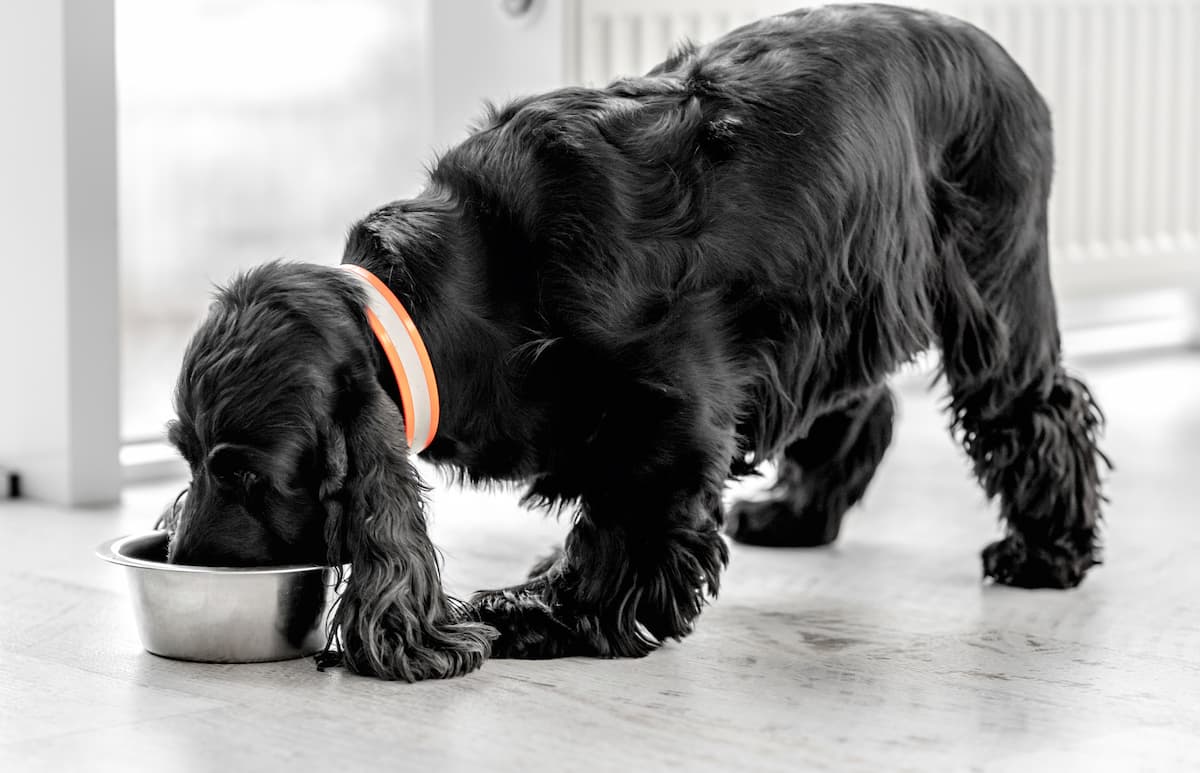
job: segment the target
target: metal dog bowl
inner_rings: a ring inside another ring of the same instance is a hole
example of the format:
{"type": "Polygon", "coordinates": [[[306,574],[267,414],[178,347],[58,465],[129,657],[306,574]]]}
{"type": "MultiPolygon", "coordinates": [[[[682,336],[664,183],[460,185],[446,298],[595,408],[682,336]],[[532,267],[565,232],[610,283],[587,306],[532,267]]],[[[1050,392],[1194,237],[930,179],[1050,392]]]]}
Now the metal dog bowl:
{"type": "Polygon", "coordinates": [[[308,565],[253,568],[220,568],[166,564],[168,536],[164,530],[121,537],[105,543],[96,550],[100,558],[126,568],[140,638],[148,652],[170,658],[204,662],[237,663],[283,660],[313,655],[325,646],[327,613],[335,598],[335,569],[326,566],[308,565]]]}

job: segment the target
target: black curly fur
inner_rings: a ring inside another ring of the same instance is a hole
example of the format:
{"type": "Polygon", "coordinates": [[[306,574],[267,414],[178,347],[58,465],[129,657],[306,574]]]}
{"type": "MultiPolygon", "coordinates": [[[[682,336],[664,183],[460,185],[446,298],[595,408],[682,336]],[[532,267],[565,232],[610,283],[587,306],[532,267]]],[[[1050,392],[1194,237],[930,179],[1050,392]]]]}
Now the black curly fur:
{"type": "Polygon", "coordinates": [[[225,290],[189,350],[179,382],[177,440],[196,476],[180,513],[174,558],[267,562],[328,555],[354,563],[336,622],[348,665],[362,672],[406,680],[464,672],[492,654],[523,657],[638,656],[691,631],[728,558],[721,493],[727,479],[769,459],[781,460],[782,479],[767,504],[737,506],[729,525],[735,537],[766,544],[825,544],[836,537],[844,512],[861,497],[890,440],[893,407],[886,376],[934,343],[940,345],[954,424],[989,495],[998,497],[1010,534],[984,553],[985,572],[1001,583],[1069,587],[1094,563],[1100,495],[1099,412],[1084,386],[1062,370],[1046,250],[1046,204],[1053,166],[1049,113],[1028,79],[996,43],[969,25],[938,15],[883,6],[840,6],[785,15],[746,26],[702,48],[686,46],[645,77],[529,97],[492,111],[468,139],[440,157],[421,196],[379,208],[351,229],[343,260],[367,267],[389,285],[416,319],[439,377],[441,429],[423,457],[475,481],[524,481],[528,503],[571,512],[575,523],[563,549],[520,586],[478,593],[465,609],[443,596],[424,524],[424,494],[403,446],[397,389],[361,316],[361,297],[337,269],[276,262],[247,273],[225,290]]]}

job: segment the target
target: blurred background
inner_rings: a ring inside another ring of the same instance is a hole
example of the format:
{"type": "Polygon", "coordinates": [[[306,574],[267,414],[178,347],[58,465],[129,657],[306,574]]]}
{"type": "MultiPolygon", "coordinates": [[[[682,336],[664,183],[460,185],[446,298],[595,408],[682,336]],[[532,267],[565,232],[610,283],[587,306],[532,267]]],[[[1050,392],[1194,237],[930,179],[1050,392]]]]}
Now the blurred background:
{"type": "Polygon", "coordinates": [[[337,264],[348,225],[374,207],[417,191],[423,162],[431,159],[430,84],[427,56],[429,19],[425,0],[172,0],[117,0],[115,29],[118,121],[121,329],[121,436],[126,443],[159,439],[171,409],[171,393],[185,341],[207,305],[213,283],[225,281],[238,270],[278,257],[337,264]]]}
{"type": "MultiPolygon", "coordinates": [[[[6,160],[27,176],[9,176],[0,223],[5,266],[26,260],[30,181],[43,179],[19,133],[40,91],[26,86],[39,35],[61,48],[62,67],[48,59],[42,75],[64,93],[66,112],[48,111],[45,125],[66,139],[43,150],[67,170],[59,201],[72,202],[73,169],[111,199],[116,226],[109,241],[72,236],[80,209],[62,206],[67,227],[56,281],[86,283],[68,292],[66,329],[53,331],[67,351],[92,352],[97,364],[86,373],[57,361],[48,368],[77,386],[47,397],[32,378],[18,378],[22,350],[41,357],[27,336],[27,292],[12,285],[0,299],[6,336],[14,341],[0,394],[0,468],[34,468],[29,493],[68,502],[110,496],[69,493],[71,474],[38,477],[46,457],[78,444],[74,416],[111,416],[92,429],[94,455],[121,447],[120,481],[178,473],[178,463],[161,441],[183,347],[206,306],[213,286],[243,268],[277,257],[336,263],[347,226],[374,207],[419,191],[425,166],[460,136],[484,103],[574,82],[601,85],[614,76],[644,72],[684,38],[703,42],[756,17],[804,4],[796,0],[189,0],[9,1],[2,10],[0,43],[9,43],[10,82],[17,90],[0,133],[6,160]],[[30,451],[30,400],[66,406],[61,441],[30,451]],[[115,299],[88,320],[70,320],[71,297],[95,304],[112,273],[115,299]],[[91,168],[107,151],[112,173],[91,168]],[[113,255],[85,256],[110,242],[113,255]],[[114,336],[100,323],[115,314],[114,336]],[[87,55],[72,65],[73,50],[87,55]]],[[[1109,354],[1195,344],[1200,294],[1200,115],[1197,0],[931,0],[920,5],[961,15],[994,34],[1029,72],[1055,111],[1058,166],[1052,210],[1054,270],[1070,355],[1109,354]]],[[[72,469],[97,465],[77,456],[72,469]]]]}

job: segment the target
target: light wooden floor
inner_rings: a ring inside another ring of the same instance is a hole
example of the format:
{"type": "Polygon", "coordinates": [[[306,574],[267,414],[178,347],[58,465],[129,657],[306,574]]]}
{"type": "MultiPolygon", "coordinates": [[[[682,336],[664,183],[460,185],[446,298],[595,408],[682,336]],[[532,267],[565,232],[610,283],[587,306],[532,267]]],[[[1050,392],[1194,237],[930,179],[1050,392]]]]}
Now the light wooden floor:
{"type": "MultiPolygon", "coordinates": [[[[640,661],[490,662],[478,674],[447,682],[406,685],[316,671],[309,661],[240,666],[195,665],[161,659],[140,650],[119,571],[90,557],[90,548],[109,536],[149,527],[174,485],[130,489],[120,510],[85,512],[14,503],[0,505],[0,770],[133,770],[596,769],[929,770],[1200,769],[1200,505],[1200,358],[1171,355],[1119,362],[1089,362],[1085,370],[1111,419],[1107,445],[1120,468],[1111,478],[1107,562],[1075,592],[1026,592],[981,585],[977,552],[999,529],[945,432],[932,395],[905,388],[896,442],[864,506],[853,512],[839,545],[828,550],[776,551],[735,546],[721,599],[703,615],[696,635],[640,661]]],[[[521,512],[510,495],[438,490],[434,537],[446,554],[448,582],[456,593],[511,582],[563,532],[563,525],[521,512]]]]}

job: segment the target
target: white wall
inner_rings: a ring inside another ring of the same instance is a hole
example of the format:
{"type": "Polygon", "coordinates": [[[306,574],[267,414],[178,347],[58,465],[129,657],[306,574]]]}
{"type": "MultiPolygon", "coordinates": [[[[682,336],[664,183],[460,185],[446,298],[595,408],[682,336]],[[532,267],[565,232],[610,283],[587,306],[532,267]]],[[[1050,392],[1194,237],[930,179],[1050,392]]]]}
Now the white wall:
{"type": "Polygon", "coordinates": [[[561,87],[567,83],[565,67],[569,42],[565,33],[573,27],[568,16],[574,9],[573,3],[560,0],[532,0],[529,14],[514,16],[505,11],[506,6],[521,5],[515,0],[429,0],[431,73],[433,81],[433,139],[437,150],[443,150],[466,136],[467,126],[483,114],[484,99],[499,103],[514,97],[542,92],[561,87]]]}
{"type": "Polygon", "coordinates": [[[6,0],[0,4],[0,200],[0,464],[21,472],[27,495],[71,505],[115,501],[119,492],[117,400],[115,102],[113,70],[112,0],[6,0]]]}

